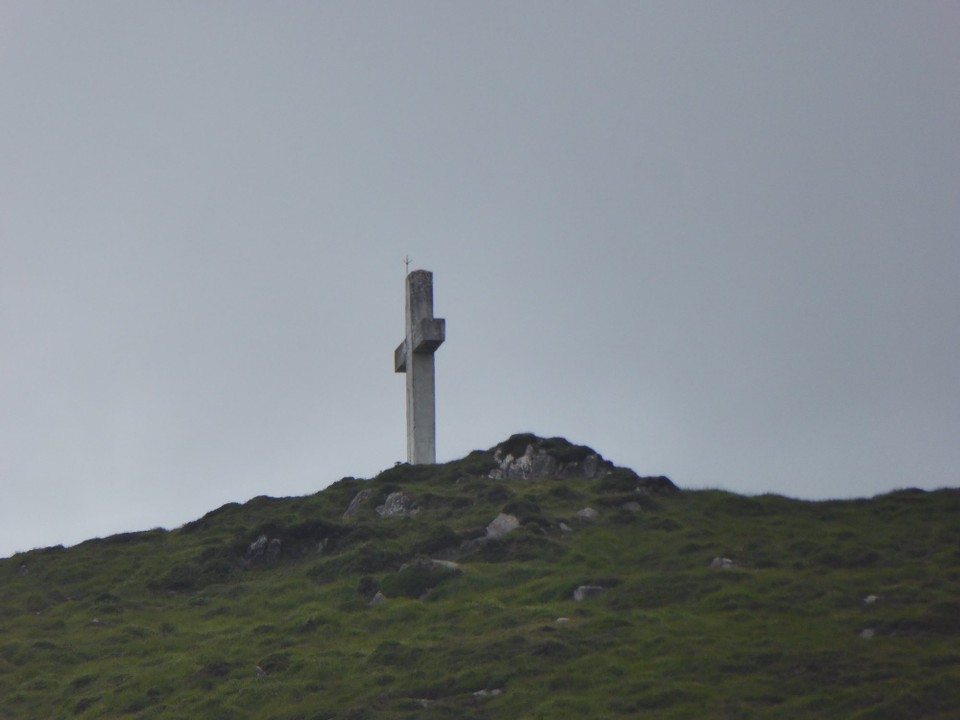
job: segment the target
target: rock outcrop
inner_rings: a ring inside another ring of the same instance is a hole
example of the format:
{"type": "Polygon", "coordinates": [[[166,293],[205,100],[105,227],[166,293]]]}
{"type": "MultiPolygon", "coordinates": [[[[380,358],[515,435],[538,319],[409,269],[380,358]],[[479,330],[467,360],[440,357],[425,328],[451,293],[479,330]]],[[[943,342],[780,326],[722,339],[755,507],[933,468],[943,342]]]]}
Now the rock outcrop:
{"type": "Polygon", "coordinates": [[[573,444],[562,438],[545,439],[529,433],[512,436],[492,449],[495,466],[487,475],[491,479],[514,480],[548,477],[593,479],[621,486],[623,490],[645,495],[675,493],[679,490],[667,477],[641,477],[630,469],[618,467],[587,446],[573,444]]]}
{"type": "MultiPolygon", "coordinates": [[[[419,508],[414,499],[403,491],[396,491],[387,495],[383,502],[375,508],[377,514],[380,518],[403,517],[411,517],[419,514],[419,508]]],[[[355,516],[370,499],[374,494],[374,489],[368,488],[356,493],[343,514],[344,519],[355,516]]]]}
{"type": "Polygon", "coordinates": [[[494,449],[494,459],[498,466],[489,473],[489,478],[516,480],[553,476],[568,478],[578,477],[591,479],[602,476],[610,472],[615,467],[587,446],[575,446],[562,439],[556,438],[545,440],[532,435],[516,435],[494,449]]]}
{"type": "Polygon", "coordinates": [[[419,514],[419,509],[414,499],[402,491],[396,491],[388,495],[385,499],[383,504],[377,506],[376,511],[381,518],[400,517],[411,517],[419,514]]]}
{"type": "Polygon", "coordinates": [[[249,564],[263,563],[269,565],[274,565],[279,561],[282,547],[282,540],[276,537],[270,538],[266,535],[260,535],[257,540],[250,544],[244,559],[249,564]]]}

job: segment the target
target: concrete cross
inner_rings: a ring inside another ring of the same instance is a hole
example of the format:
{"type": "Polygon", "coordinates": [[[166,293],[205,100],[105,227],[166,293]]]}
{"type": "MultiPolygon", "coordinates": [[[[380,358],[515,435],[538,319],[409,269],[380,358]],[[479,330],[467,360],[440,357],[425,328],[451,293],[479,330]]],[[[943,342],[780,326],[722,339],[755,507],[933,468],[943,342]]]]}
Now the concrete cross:
{"type": "Polygon", "coordinates": [[[394,355],[395,372],[406,374],[407,461],[412,464],[432,464],[436,462],[435,383],[435,371],[434,354],[445,338],[445,319],[433,318],[433,274],[424,270],[415,270],[406,275],[406,338],[396,349],[394,355]]]}

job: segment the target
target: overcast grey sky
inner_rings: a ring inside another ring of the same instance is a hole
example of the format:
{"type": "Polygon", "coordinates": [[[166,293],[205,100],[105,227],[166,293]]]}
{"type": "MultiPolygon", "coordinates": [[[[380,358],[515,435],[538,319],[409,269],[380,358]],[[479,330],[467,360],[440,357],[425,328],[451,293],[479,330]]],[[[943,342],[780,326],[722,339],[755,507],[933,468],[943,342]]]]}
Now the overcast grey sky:
{"type": "Polygon", "coordinates": [[[404,378],[392,372],[392,352],[403,336],[403,256],[434,272],[436,315],[447,318],[447,341],[437,354],[438,457],[448,461],[522,431],[565,436],[643,474],[667,474],[680,485],[809,498],[865,496],[907,486],[960,485],[960,2],[939,2],[136,2],[0,0],[0,554],[156,526],[175,527],[231,500],[311,493],[344,476],[370,477],[405,456],[404,378]]]}

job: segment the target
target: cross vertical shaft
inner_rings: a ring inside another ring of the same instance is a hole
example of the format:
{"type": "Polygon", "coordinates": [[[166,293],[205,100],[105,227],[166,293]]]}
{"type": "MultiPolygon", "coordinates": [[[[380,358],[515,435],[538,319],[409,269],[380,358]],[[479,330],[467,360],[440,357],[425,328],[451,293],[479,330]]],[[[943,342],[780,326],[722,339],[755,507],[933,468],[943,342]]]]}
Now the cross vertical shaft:
{"type": "Polygon", "coordinates": [[[412,464],[432,464],[436,462],[435,381],[434,354],[445,338],[445,319],[433,318],[433,274],[424,270],[416,270],[406,275],[406,333],[404,342],[399,345],[394,353],[395,371],[406,373],[407,461],[412,464]]]}

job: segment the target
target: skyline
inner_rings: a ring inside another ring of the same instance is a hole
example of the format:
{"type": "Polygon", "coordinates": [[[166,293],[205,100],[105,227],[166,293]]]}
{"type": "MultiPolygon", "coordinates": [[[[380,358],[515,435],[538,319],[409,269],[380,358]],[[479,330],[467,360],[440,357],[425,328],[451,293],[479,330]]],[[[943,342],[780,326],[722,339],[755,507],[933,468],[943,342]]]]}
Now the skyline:
{"type": "Polygon", "coordinates": [[[453,460],[522,432],[565,437],[643,475],[667,475],[681,488],[713,487],[810,499],[869,496],[902,488],[960,485],[960,241],[960,5],[951,1],[896,4],[649,3],[395,4],[126,3],[97,1],[82,4],[6,2],[0,10],[0,87],[11,101],[0,108],[0,483],[0,554],[187,522],[227,502],[315,492],[344,476],[370,477],[405,457],[404,380],[394,372],[392,353],[404,328],[404,259],[434,273],[435,312],[447,320],[446,341],[436,360],[437,461],[453,460]]]}

